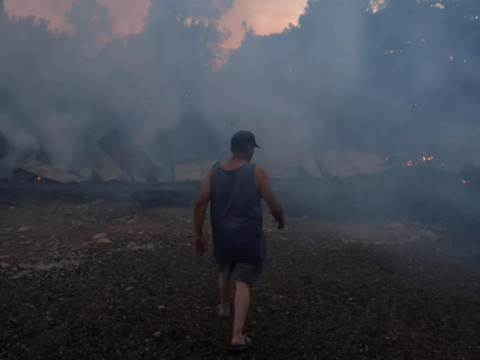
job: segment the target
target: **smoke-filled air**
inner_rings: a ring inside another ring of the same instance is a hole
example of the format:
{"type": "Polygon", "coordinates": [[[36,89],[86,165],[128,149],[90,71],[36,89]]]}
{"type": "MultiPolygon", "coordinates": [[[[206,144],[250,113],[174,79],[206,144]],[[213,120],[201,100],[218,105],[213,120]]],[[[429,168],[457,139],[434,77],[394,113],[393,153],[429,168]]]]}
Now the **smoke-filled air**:
{"type": "Polygon", "coordinates": [[[480,0],[0,0],[0,359],[247,360],[480,360],[480,0]]]}
{"type": "Polygon", "coordinates": [[[480,6],[474,1],[390,1],[382,2],[337,0],[309,1],[296,26],[291,25],[279,34],[260,36],[245,22],[246,36],[239,49],[228,52],[221,46],[229,39],[229,31],[218,26],[219,19],[234,6],[234,0],[153,0],[142,31],[123,37],[114,37],[106,6],[100,6],[93,0],[77,0],[66,16],[76,31],[72,34],[50,30],[46,21],[32,17],[13,18],[0,11],[0,131],[8,141],[9,153],[1,162],[7,174],[21,159],[39,153],[45,154],[56,167],[88,177],[92,157],[98,152],[97,140],[114,128],[126,133],[161,166],[164,158],[159,152],[159,135],[179,127],[177,137],[182,144],[181,158],[216,157],[216,150],[226,148],[231,131],[243,129],[256,132],[262,146],[259,159],[279,174],[288,173],[288,169],[278,169],[274,156],[285,151],[293,162],[311,155],[315,160],[325,151],[353,148],[383,157],[401,153],[404,161],[409,161],[413,153],[434,156],[448,167],[478,166],[479,104],[477,100],[478,56],[475,46],[480,26],[480,6]],[[213,133],[218,144],[199,144],[190,138],[208,137],[213,133]],[[197,124],[193,132],[189,126],[181,127],[182,122],[197,124]]]}

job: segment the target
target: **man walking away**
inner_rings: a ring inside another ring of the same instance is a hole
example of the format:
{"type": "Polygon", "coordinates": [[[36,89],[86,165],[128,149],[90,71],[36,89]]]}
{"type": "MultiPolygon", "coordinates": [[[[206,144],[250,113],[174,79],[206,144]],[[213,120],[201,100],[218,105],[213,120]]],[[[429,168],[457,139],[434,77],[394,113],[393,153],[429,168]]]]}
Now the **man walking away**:
{"type": "Polygon", "coordinates": [[[262,167],[250,162],[253,157],[255,148],[258,147],[252,132],[241,131],[233,135],[231,142],[232,159],[228,161],[214,165],[207,175],[195,206],[194,221],[194,248],[196,253],[203,256],[207,243],[202,231],[207,207],[211,199],[211,217],[214,253],[219,269],[219,286],[221,303],[217,309],[219,318],[229,318],[230,282],[236,282],[234,327],[230,350],[237,351],[245,350],[252,345],[252,341],[242,333],[249,305],[250,288],[257,280],[263,268],[263,264],[266,259],[266,244],[263,229],[263,217],[261,205],[261,198],[265,200],[278,224],[278,229],[284,229],[283,208],[274,195],[268,174],[262,167]]]}

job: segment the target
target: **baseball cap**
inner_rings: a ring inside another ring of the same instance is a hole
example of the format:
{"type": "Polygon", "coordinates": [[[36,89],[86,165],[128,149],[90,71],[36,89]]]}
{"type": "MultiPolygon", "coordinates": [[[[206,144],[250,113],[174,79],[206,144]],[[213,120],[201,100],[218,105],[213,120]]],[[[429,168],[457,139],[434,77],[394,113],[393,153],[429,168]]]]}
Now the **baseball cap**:
{"type": "Polygon", "coordinates": [[[232,136],[231,143],[231,150],[234,151],[240,151],[244,149],[246,145],[252,145],[252,143],[255,147],[260,148],[256,142],[255,137],[253,133],[248,131],[239,131],[232,136]]]}

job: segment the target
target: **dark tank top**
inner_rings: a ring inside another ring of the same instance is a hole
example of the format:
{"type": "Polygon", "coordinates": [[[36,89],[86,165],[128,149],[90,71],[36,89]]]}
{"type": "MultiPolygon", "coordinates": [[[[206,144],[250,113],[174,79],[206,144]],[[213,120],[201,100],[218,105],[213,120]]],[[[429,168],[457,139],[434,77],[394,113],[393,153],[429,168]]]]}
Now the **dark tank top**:
{"type": "Polygon", "coordinates": [[[266,261],[266,245],[263,230],[263,217],[260,191],[255,187],[254,174],[256,164],[248,163],[235,170],[229,171],[224,170],[219,164],[215,164],[212,170],[211,193],[211,217],[215,259],[219,262],[260,263],[266,261]]]}

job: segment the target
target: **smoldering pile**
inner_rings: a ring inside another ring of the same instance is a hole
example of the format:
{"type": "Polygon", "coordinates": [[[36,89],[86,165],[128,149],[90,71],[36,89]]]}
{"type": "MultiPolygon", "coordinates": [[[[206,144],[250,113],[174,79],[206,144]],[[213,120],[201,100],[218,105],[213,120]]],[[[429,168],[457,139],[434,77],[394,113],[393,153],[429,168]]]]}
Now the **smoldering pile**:
{"type": "MultiPolygon", "coordinates": [[[[293,163],[281,158],[274,162],[262,155],[256,160],[268,169],[273,179],[274,188],[289,214],[299,217],[317,218],[338,221],[356,220],[362,222],[388,220],[398,222],[405,221],[427,223],[440,223],[446,231],[473,235],[477,233],[480,210],[480,172],[474,168],[458,170],[434,157],[420,154],[390,154],[383,156],[367,153],[354,149],[328,151],[317,155],[307,151],[293,163]],[[283,162],[284,167],[277,166],[283,162]]],[[[77,172],[58,169],[43,153],[21,160],[8,181],[0,181],[0,204],[16,206],[26,199],[53,202],[62,199],[78,202],[99,200],[130,202],[148,208],[164,206],[192,206],[199,192],[202,180],[215,161],[223,156],[217,149],[221,146],[212,145],[216,138],[211,134],[208,148],[200,143],[194,145],[182,129],[176,135],[171,133],[162,134],[154,152],[148,151],[137,144],[126,134],[114,128],[98,139],[98,151],[92,158],[89,167],[77,172]]]]}

